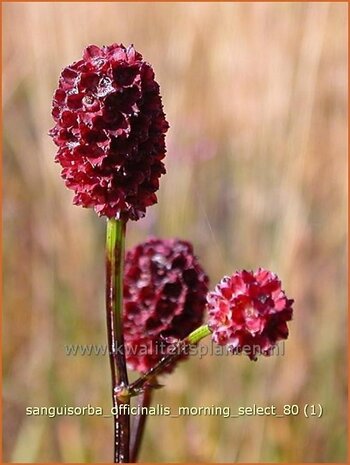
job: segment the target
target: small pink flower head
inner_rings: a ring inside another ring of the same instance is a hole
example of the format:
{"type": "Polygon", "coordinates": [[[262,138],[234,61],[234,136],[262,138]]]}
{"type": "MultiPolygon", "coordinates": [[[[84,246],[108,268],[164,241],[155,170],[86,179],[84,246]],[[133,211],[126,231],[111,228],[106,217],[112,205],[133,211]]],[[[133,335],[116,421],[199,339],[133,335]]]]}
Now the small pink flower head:
{"type": "MultiPolygon", "coordinates": [[[[126,359],[129,367],[142,373],[153,367],[161,358],[167,354],[173,343],[187,336],[202,323],[206,304],[206,295],[208,291],[208,278],[193,252],[193,246],[189,243],[178,239],[166,240],[152,238],[128,251],[125,262],[124,293],[124,330],[126,359]]],[[[165,368],[165,372],[171,372],[176,363],[165,368]]]]}
{"type": "Polygon", "coordinates": [[[212,333],[213,341],[220,345],[225,345],[234,353],[246,353],[250,359],[255,360],[259,354],[267,356],[272,354],[273,349],[278,341],[287,339],[288,333],[287,321],[292,319],[292,305],[294,301],[287,298],[281,287],[281,282],[275,274],[260,267],[256,272],[242,270],[235,273],[230,277],[224,277],[213,292],[209,292],[207,296],[209,319],[208,323],[212,333]]]}
{"type": "Polygon", "coordinates": [[[147,207],[157,202],[156,192],[159,187],[159,177],[166,172],[162,160],[165,155],[165,136],[168,126],[164,113],[158,84],[155,80],[153,69],[132,46],[126,48],[122,45],[114,44],[101,47],[91,45],[86,48],[81,59],[68,66],[62,71],[57,89],[54,94],[52,113],[55,125],[49,132],[58,148],[55,160],[62,166],[61,174],[67,187],[75,192],[73,204],[93,208],[99,215],[111,218],[136,220],[144,216],[147,207]]]}

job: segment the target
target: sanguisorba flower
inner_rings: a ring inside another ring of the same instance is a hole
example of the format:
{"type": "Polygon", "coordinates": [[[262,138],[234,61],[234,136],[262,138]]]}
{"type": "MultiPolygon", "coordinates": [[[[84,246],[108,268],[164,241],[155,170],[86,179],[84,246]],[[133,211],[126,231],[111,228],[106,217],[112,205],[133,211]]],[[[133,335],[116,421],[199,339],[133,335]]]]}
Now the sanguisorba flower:
{"type": "MultiPolygon", "coordinates": [[[[124,321],[126,356],[127,362],[130,368],[143,373],[150,369],[167,353],[167,349],[176,341],[185,337],[202,323],[208,289],[208,278],[193,252],[193,246],[189,243],[178,239],[164,240],[153,238],[133,248],[126,254],[124,286],[124,321]]],[[[174,363],[163,370],[169,372],[174,368],[174,363]]]]}
{"type": "Polygon", "coordinates": [[[260,267],[257,271],[239,271],[228,277],[224,277],[213,292],[209,292],[207,297],[209,318],[208,324],[212,332],[213,341],[221,345],[225,345],[234,353],[246,353],[252,360],[256,360],[258,355],[271,355],[277,342],[287,338],[289,333],[287,323],[292,317],[293,312],[292,308],[293,300],[287,298],[281,287],[281,282],[275,274],[260,267]]]}
{"type": "Polygon", "coordinates": [[[136,220],[144,216],[147,207],[157,202],[156,192],[159,187],[159,177],[166,172],[162,160],[165,155],[165,136],[168,126],[164,113],[158,85],[154,78],[153,69],[132,46],[126,48],[122,45],[114,44],[101,47],[90,45],[84,51],[82,59],[73,63],[62,71],[58,88],[54,93],[52,114],[56,124],[49,133],[59,148],[55,159],[62,167],[62,175],[67,187],[75,192],[73,203],[85,207],[92,207],[99,215],[111,218],[136,220]]]}

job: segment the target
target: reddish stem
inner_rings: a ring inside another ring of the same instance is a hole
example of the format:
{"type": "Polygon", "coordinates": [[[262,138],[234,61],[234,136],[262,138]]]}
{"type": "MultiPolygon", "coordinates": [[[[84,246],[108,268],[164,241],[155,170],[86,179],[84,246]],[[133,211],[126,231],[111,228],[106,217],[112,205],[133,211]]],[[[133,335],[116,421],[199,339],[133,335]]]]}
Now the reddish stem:
{"type": "Polygon", "coordinates": [[[123,276],[125,229],[125,222],[110,219],[107,223],[106,258],[106,310],[109,356],[111,369],[114,429],[114,463],[129,463],[130,419],[129,411],[130,397],[122,394],[128,384],[128,378],[126,366],[122,320],[123,290],[123,276]],[[127,408],[120,408],[123,404],[127,404],[127,408]]]}
{"type": "MultiPolygon", "coordinates": [[[[143,437],[147,416],[147,414],[140,413],[135,419],[132,429],[131,433],[130,448],[130,460],[132,464],[137,462],[143,437]]],[[[140,395],[138,398],[138,406],[141,410],[145,406],[148,409],[151,404],[152,398],[152,388],[145,387],[144,391],[140,395]]]]}

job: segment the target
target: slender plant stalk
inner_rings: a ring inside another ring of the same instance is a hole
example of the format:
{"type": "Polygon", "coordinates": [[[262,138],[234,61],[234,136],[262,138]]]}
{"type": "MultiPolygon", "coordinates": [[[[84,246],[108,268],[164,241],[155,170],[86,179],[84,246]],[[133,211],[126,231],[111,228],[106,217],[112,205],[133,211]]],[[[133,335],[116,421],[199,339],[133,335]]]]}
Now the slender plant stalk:
{"type": "MultiPolygon", "coordinates": [[[[140,449],[142,442],[147,416],[147,414],[140,413],[135,419],[132,429],[131,433],[130,448],[130,462],[135,463],[137,462],[140,449]]],[[[138,397],[138,405],[141,409],[146,406],[147,410],[151,404],[153,391],[152,388],[146,386],[142,393],[138,397]]]]}
{"type": "Polygon", "coordinates": [[[106,247],[106,310],[109,354],[111,371],[114,427],[114,463],[129,463],[130,421],[129,409],[130,399],[127,389],[128,385],[128,379],[125,356],[122,313],[123,305],[123,275],[125,239],[125,233],[126,225],[122,220],[108,219],[107,224],[106,247]],[[126,404],[126,407],[121,407],[126,404]]]}
{"type": "MultiPolygon", "coordinates": [[[[138,395],[139,400],[137,404],[141,407],[149,407],[151,403],[153,387],[158,386],[156,375],[158,374],[170,363],[181,356],[189,346],[196,344],[211,333],[208,325],[204,325],[191,332],[185,339],[181,340],[174,344],[172,353],[169,354],[164,357],[151,369],[129,386],[129,395],[138,395]]],[[[138,456],[142,441],[147,415],[139,414],[133,427],[130,445],[130,456],[132,464],[137,462],[138,456]]]]}
{"type": "Polygon", "coordinates": [[[162,372],[163,369],[172,362],[174,361],[184,354],[189,346],[197,344],[201,340],[207,336],[211,334],[211,332],[208,325],[203,325],[191,333],[185,338],[173,344],[171,352],[163,357],[158,363],[129,386],[129,391],[130,395],[138,395],[143,389],[147,388],[147,384],[151,384],[152,379],[157,375],[162,372]]]}

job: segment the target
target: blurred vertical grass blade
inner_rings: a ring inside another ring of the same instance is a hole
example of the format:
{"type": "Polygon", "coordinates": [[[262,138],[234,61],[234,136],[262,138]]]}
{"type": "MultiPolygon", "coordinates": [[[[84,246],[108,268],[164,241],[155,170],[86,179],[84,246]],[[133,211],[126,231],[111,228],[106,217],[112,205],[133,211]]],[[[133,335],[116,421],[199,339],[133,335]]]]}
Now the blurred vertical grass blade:
{"type": "Polygon", "coordinates": [[[17,438],[15,447],[12,454],[11,462],[16,463],[35,463],[37,459],[42,442],[44,438],[48,420],[44,418],[41,421],[35,420],[31,417],[26,417],[22,425],[17,438]]]}
{"type": "Polygon", "coordinates": [[[88,461],[85,452],[84,435],[81,426],[80,419],[73,419],[79,421],[70,421],[70,419],[63,419],[59,422],[58,429],[58,439],[62,456],[62,462],[67,463],[84,463],[88,461]]]}

